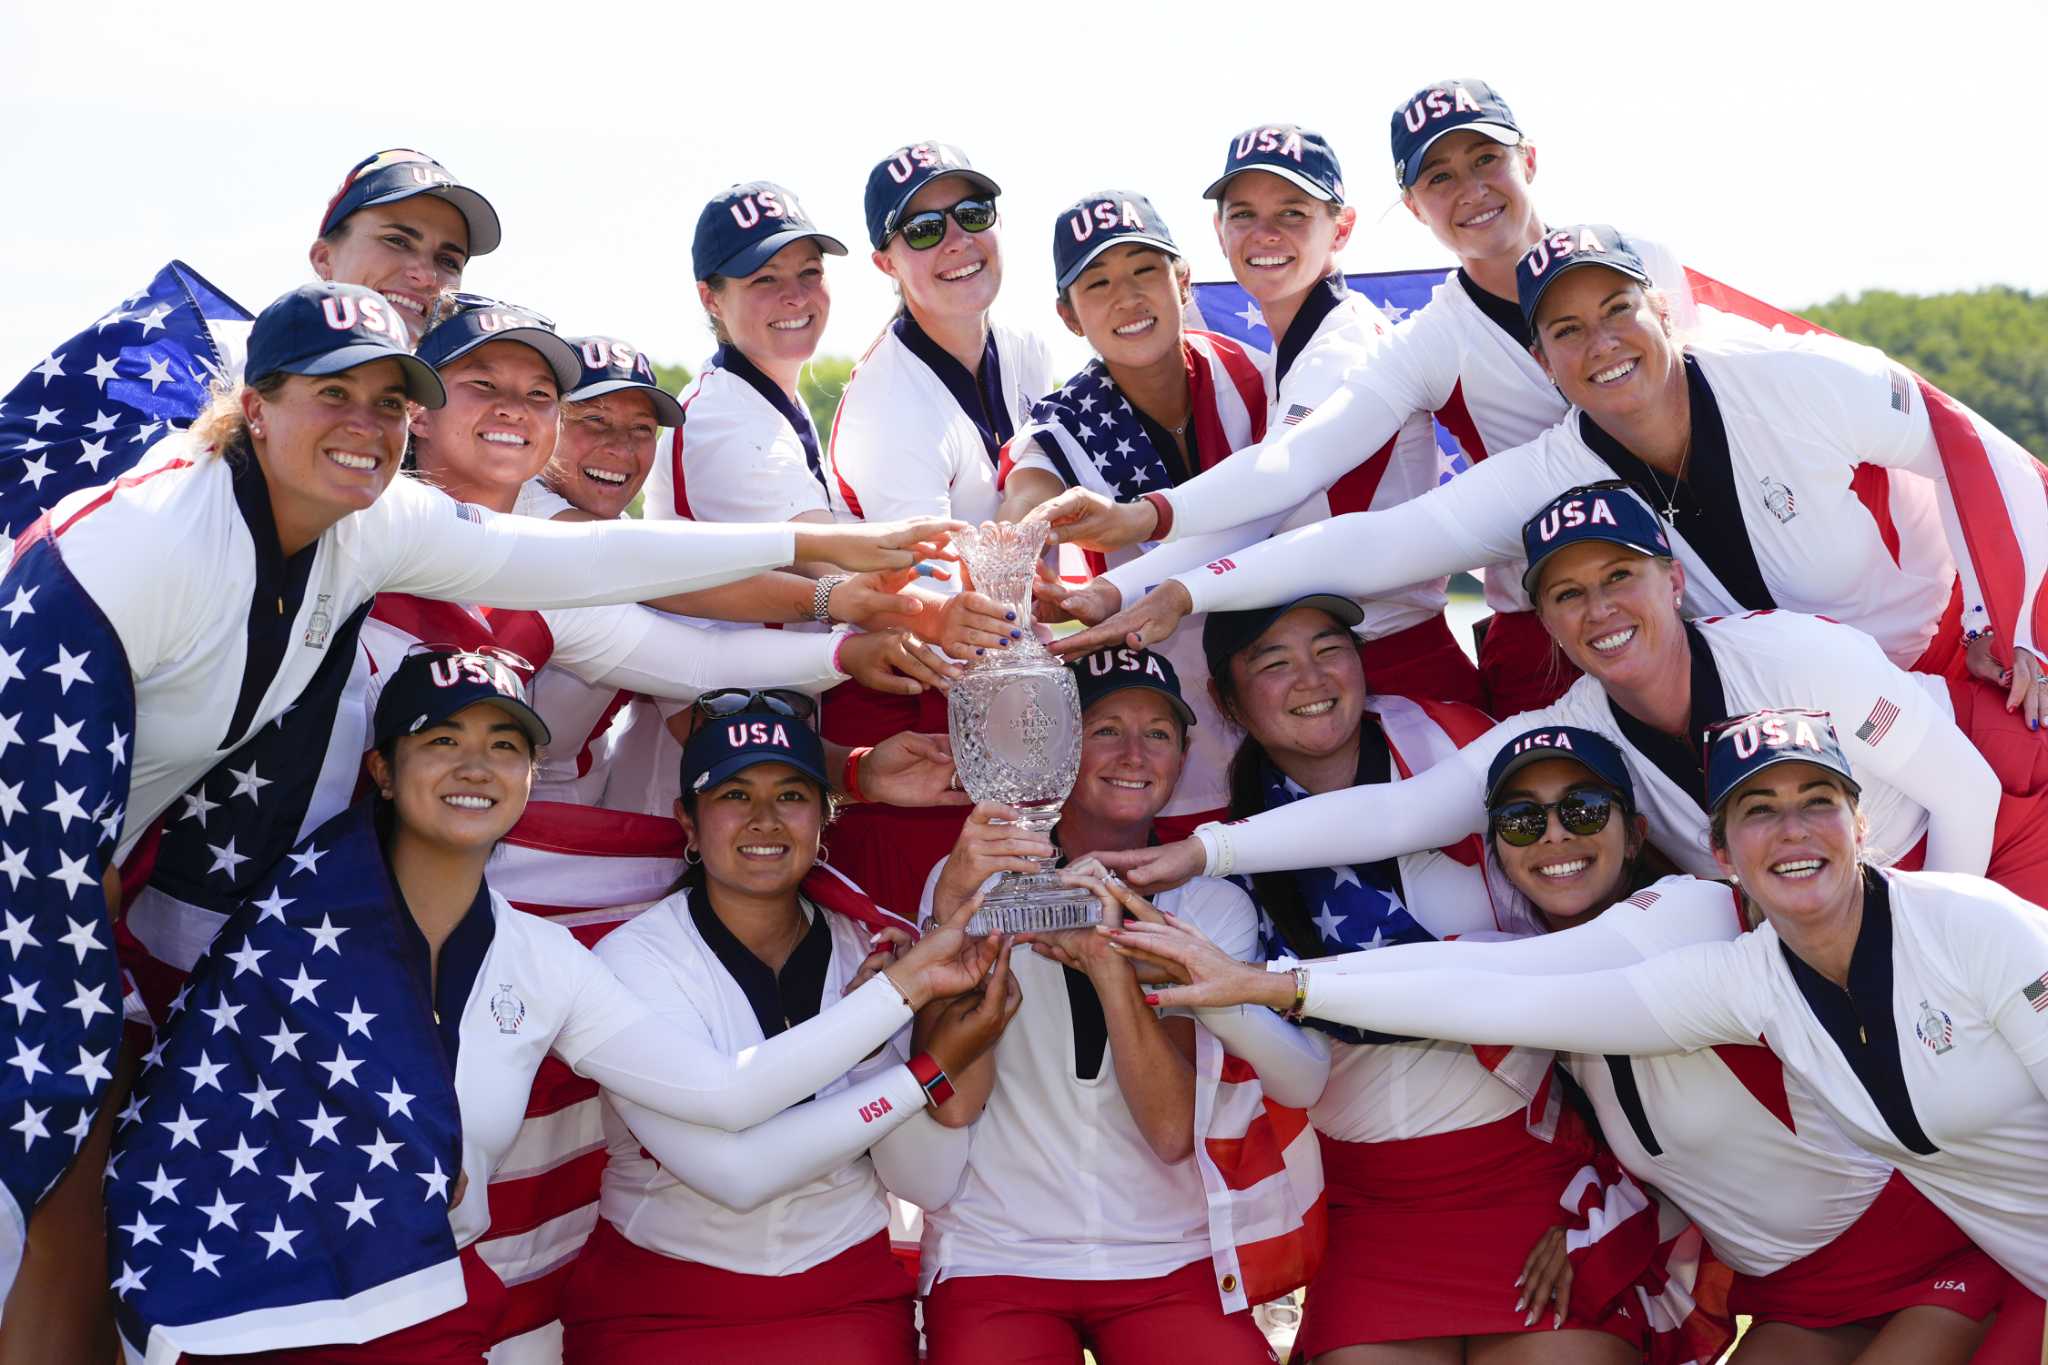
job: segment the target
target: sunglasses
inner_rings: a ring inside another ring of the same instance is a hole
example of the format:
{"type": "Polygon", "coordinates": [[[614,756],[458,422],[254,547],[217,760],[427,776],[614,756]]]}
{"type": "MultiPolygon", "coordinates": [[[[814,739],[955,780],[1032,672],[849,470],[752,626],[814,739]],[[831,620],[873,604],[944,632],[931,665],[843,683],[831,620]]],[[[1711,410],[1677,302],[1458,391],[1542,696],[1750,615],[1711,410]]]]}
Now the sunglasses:
{"type": "Polygon", "coordinates": [[[490,644],[474,646],[446,642],[438,643],[416,641],[407,646],[401,658],[408,658],[421,654],[439,656],[478,656],[505,664],[519,674],[522,681],[531,677],[537,670],[532,662],[512,650],[490,644]]]}
{"type": "Polygon", "coordinates": [[[965,233],[976,234],[986,230],[996,222],[996,206],[992,199],[967,198],[946,209],[921,212],[903,222],[896,230],[909,248],[916,251],[928,250],[939,245],[946,233],[946,220],[950,216],[965,233]]]}
{"type": "Polygon", "coordinates": [[[816,701],[808,694],[788,689],[756,689],[728,688],[707,692],[696,700],[695,709],[707,719],[722,719],[750,711],[763,710],[807,723],[816,713],[816,701]]]}
{"type": "Polygon", "coordinates": [[[555,321],[527,306],[511,303],[488,295],[452,289],[439,295],[424,330],[430,330],[444,320],[465,313],[482,309],[506,310],[526,315],[537,325],[551,331],[557,330],[555,321]]]}
{"type": "Polygon", "coordinates": [[[1533,845],[1543,838],[1548,828],[1549,814],[1554,810],[1566,833],[1582,837],[1595,835],[1605,828],[1618,801],[1616,794],[1600,787],[1588,786],[1571,789],[1557,802],[1544,803],[1529,799],[1513,800],[1494,807],[1489,812],[1490,826],[1495,836],[1511,846],[1519,848],[1533,845]]]}

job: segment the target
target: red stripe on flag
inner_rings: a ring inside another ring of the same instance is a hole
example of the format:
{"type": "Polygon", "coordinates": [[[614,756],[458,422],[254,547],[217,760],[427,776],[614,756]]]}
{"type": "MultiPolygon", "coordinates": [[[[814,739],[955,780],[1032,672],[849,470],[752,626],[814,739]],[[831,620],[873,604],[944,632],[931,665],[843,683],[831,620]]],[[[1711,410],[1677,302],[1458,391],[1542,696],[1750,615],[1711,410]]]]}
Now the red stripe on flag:
{"type": "Polygon", "coordinates": [[[522,1177],[491,1180],[489,1188],[492,1222],[484,1237],[497,1238],[523,1235],[553,1220],[596,1201],[607,1154],[601,1146],[541,1172],[522,1177]]]}
{"type": "MultiPolygon", "coordinates": [[[[2007,504],[1982,440],[1968,414],[1948,396],[1915,375],[1928,410],[1928,416],[1968,552],[1994,631],[1993,652],[2003,666],[2011,663],[2011,643],[2016,637],[2022,600],[2025,565],[2007,504]]],[[[2036,633],[2048,627],[2043,601],[2037,598],[2033,624],[2036,633]]]]}
{"type": "Polygon", "coordinates": [[[1461,379],[1456,384],[1442,408],[1433,415],[1451,434],[1469,460],[1475,463],[1486,458],[1489,453],[1465,401],[1461,379]]]}
{"type": "MultiPolygon", "coordinates": [[[[179,458],[144,473],[125,475],[109,484],[101,494],[83,505],[61,524],[55,527],[53,534],[60,537],[81,520],[110,502],[114,496],[124,489],[137,486],[165,473],[192,467],[193,461],[179,458]]],[[[21,548],[39,537],[37,527],[32,526],[23,536],[15,552],[18,557],[21,548]]],[[[38,523],[46,525],[47,512],[43,518],[38,518],[38,523]]]]}
{"type": "Polygon", "coordinates": [[[534,1081],[526,1111],[526,1118],[549,1116],[596,1096],[599,1088],[595,1082],[579,1076],[553,1056],[544,1059],[534,1081]]]}

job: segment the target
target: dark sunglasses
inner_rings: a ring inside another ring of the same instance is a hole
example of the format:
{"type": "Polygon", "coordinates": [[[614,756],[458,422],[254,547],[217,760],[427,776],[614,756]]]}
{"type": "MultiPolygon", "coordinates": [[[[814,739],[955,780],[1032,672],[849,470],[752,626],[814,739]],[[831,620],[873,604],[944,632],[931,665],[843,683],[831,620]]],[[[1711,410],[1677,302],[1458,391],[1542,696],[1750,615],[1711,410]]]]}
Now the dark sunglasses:
{"type": "Polygon", "coordinates": [[[788,689],[756,689],[728,688],[707,692],[697,699],[695,706],[699,713],[709,719],[722,719],[750,711],[763,710],[807,723],[816,713],[816,701],[808,694],[788,689]]]}
{"type": "Polygon", "coordinates": [[[1529,847],[1542,839],[1547,831],[1550,812],[1555,811],[1563,828],[1570,834],[1582,837],[1592,836],[1605,828],[1618,801],[1616,794],[1602,787],[1587,786],[1570,789],[1558,802],[1544,803],[1528,799],[1513,800],[1494,807],[1489,812],[1490,826],[1495,836],[1512,847],[1529,847]]]}
{"type": "Polygon", "coordinates": [[[911,250],[922,251],[936,247],[944,239],[948,215],[966,233],[975,234],[985,231],[996,222],[997,211],[993,199],[967,198],[946,209],[921,212],[904,221],[896,230],[911,250]]]}
{"type": "Polygon", "coordinates": [[[468,646],[456,643],[435,643],[416,641],[406,647],[402,658],[409,658],[415,655],[455,656],[472,655],[483,657],[505,664],[518,674],[523,683],[537,671],[533,663],[515,652],[495,645],[468,646]]]}
{"type": "Polygon", "coordinates": [[[537,325],[551,331],[557,330],[555,321],[527,306],[508,302],[488,295],[457,290],[443,292],[438,298],[427,322],[425,330],[430,330],[442,321],[464,313],[484,309],[506,310],[526,315],[537,325]]]}

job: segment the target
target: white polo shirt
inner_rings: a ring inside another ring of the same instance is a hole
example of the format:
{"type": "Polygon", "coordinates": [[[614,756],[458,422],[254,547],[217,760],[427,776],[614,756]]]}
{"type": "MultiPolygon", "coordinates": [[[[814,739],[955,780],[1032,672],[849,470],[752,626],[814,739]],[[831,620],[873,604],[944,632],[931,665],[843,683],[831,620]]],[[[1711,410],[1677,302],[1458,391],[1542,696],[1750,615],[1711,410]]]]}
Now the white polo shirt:
{"type": "Polygon", "coordinates": [[[940,516],[975,522],[994,519],[1000,502],[996,479],[1000,448],[1028,418],[1032,405],[1056,385],[1050,353],[1038,336],[991,322],[979,372],[973,374],[934,343],[906,313],[891,321],[856,366],[843,392],[831,435],[827,469],[832,510],[840,519],[879,520],[940,516]]]}
{"type": "MultiPolygon", "coordinates": [[[[738,1212],[686,1183],[689,1173],[669,1169],[656,1156],[670,1143],[691,1141],[693,1128],[605,1093],[603,1120],[608,1153],[599,1212],[634,1244],[665,1255],[745,1274],[784,1275],[802,1272],[873,1236],[888,1224],[885,1191],[866,1152],[758,1207],[738,1212]]],[[[769,973],[712,917],[709,933],[686,893],[677,893],[600,941],[595,954],[658,1014],[720,1052],[738,1055],[764,1041],[761,1008],[727,963],[734,960],[761,994],[769,973]]],[[[802,944],[783,969],[782,982],[817,998],[800,1002],[814,1009],[836,1002],[868,952],[868,931],[847,917],[821,911],[806,901],[802,905],[819,941],[802,944]]],[[[867,1129],[879,1138],[923,1111],[924,1096],[902,1064],[909,1054],[907,1027],[859,1066],[821,1088],[810,1103],[822,1104],[836,1096],[881,1110],[867,1129]]],[[[778,1145],[771,1134],[746,1134],[761,1161],[773,1164],[800,1161],[806,1153],[778,1145]]]]}
{"type": "Polygon", "coordinates": [[[2039,908],[1980,878],[1934,873],[1874,874],[1845,991],[1792,957],[1769,925],[1729,943],[1701,945],[1656,957],[1626,971],[1627,981],[1676,1045],[1693,1049],[1763,1037],[1859,1145],[1891,1162],[1979,1245],[2034,1293],[2048,1292],[2048,1100],[2030,1069],[2048,1059],[2048,921],[2039,908]]]}
{"type": "MultiPolygon", "coordinates": [[[[953,1200],[925,1214],[921,1273],[925,1290],[943,1278],[967,1275],[1004,1275],[1051,1279],[1100,1280],[1155,1278],[1210,1256],[1208,1200],[1195,1158],[1165,1166],[1147,1143],[1123,1098],[1105,1034],[1098,1063],[1081,1075],[1076,1045],[1093,1039],[1085,1010],[1097,1000],[1084,978],[1070,990],[1067,969],[1027,945],[1012,950],[1011,963],[1023,1001],[994,1049],[996,1080],[988,1103],[971,1127],[965,1175],[953,1200]]],[[[1160,909],[1187,919],[1230,955],[1249,960],[1256,948],[1254,912],[1243,892],[1225,882],[1199,878],[1155,899],[1160,909]]],[[[928,918],[941,862],[927,880],[919,915],[928,918]]]]}
{"type": "Polygon", "coordinates": [[[807,408],[791,399],[740,352],[728,345],[720,347],[680,396],[685,424],[663,433],[644,493],[647,517],[761,523],[789,520],[809,512],[829,510],[821,441],[807,408]]]}

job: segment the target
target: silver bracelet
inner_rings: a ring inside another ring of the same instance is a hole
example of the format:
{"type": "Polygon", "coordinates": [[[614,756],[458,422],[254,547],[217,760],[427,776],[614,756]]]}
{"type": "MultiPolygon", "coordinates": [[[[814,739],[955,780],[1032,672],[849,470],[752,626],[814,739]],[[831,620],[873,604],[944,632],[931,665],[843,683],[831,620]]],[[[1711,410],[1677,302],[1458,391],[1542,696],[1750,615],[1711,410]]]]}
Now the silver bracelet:
{"type": "Polygon", "coordinates": [[[819,622],[830,623],[833,619],[830,613],[830,598],[833,591],[839,585],[849,580],[852,575],[827,575],[815,581],[811,615],[812,619],[819,622]]]}

